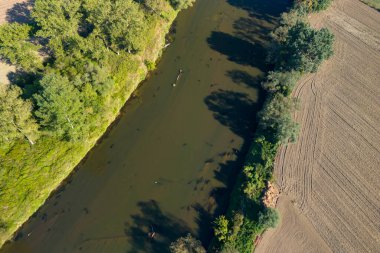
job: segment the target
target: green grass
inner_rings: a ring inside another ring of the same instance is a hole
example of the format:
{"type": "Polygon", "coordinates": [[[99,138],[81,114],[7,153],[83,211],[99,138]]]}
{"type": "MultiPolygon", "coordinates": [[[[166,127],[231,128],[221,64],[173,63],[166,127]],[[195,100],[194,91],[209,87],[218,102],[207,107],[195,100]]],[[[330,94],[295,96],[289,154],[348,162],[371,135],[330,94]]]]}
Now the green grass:
{"type": "Polygon", "coordinates": [[[27,142],[21,140],[9,147],[0,147],[0,246],[10,239],[15,231],[42,205],[49,196],[71,172],[104,133],[118,115],[119,111],[133,92],[148,73],[148,69],[145,63],[149,62],[150,68],[159,57],[165,42],[165,36],[168,32],[171,25],[177,15],[177,11],[172,11],[164,19],[159,17],[148,20],[149,34],[146,40],[144,49],[137,55],[120,57],[117,61],[113,60],[110,64],[116,85],[104,106],[106,110],[98,117],[101,121],[88,138],[80,142],[68,142],[52,137],[45,136],[39,139],[36,144],[31,147],[27,142]]]}
{"type": "Polygon", "coordinates": [[[361,0],[361,1],[374,8],[378,10],[379,12],[380,10],[380,0],[361,0]]]}

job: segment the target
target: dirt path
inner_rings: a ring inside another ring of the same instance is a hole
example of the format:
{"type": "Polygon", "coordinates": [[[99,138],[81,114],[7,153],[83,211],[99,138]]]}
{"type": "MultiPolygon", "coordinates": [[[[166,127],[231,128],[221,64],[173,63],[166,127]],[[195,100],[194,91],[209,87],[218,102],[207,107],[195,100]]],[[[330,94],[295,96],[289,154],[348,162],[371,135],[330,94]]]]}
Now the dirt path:
{"type": "Polygon", "coordinates": [[[288,246],[280,252],[312,252],[296,246],[306,242],[305,249],[309,247],[315,249],[314,242],[293,237],[296,232],[308,234],[308,225],[299,221],[293,221],[298,226],[288,225],[290,217],[305,217],[332,252],[380,252],[380,128],[380,75],[379,71],[380,61],[380,13],[358,1],[350,0],[335,0],[332,7],[327,11],[310,18],[312,24],[317,27],[325,26],[331,29],[336,37],[334,57],[323,65],[318,73],[306,76],[299,84],[293,95],[300,99],[302,107],[296,114],[296,120],[302,125],[298,143],[281,148],[277,159],[275,171],[277,182],[282,192],[294,201],[295,206],[302,215],[295,215],[290,206],[280,208],[285,223],[275,231],[268,232],[259,246],[257,252],[277,252],[283,241],[288,246]]]}

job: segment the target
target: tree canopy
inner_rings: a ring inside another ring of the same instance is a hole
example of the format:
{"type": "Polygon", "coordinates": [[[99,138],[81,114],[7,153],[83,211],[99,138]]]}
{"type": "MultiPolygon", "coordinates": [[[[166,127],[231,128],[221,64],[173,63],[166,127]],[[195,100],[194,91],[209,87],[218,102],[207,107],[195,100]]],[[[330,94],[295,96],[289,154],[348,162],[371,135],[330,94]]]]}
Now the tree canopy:
{"type": "Polygon", "coordinates": [[[206,251],[202,245],[200,241],[199,241],[190,235],[192,234],[188,234],[184,237],[182,237],[178,239],[170,245],[170,252],[173,253],[206,253],[206,251]]]}
{"type": "Polygon", "coordinates": [[[36,94],[34,98],[35,98],[38,109],[35,113],[39,120],[41,126],[58,136],[68,139],[76,140],[82,138],[86,135],[88,127],[86,126],[87,122],[87,115],[81,100],[81,95],[78,89],[71,83],[67,77],[52,73],[45,76],[40,82],[42,90],[40,94],[36,94]]]}
{"type": "Polygon", "coordinates": [[[20,97],[21,95],[21,90],[15,86],[11,86],[0,84],[0,119],[1,117],[0,126],[0,144],[10,144],[15,141],[23,138],[29,141],[29,143],[33,145],[38,137],[38,126],[31,114],[32,110],[32,103],[28,100],[24,100],[20,97]]]}
{"type": "Polygon", "coordinates": [[[268,133],[267,135],[272,137],[274,143],[278,142],[282,143],[293,142],[295,141],[298,133],[298,123],[293,122],[291,113],[294,111],[297,106],[296,100],[278,93],[273,96],[266,103],[260,113],[260,126],[262,130],[268,133]]]}
{"type": "Polygon", "coordinates": [[[291,71],[292,70],[304,72],[315,72],[323,61],[329,58],[333,53],[333,46],[334,36],[328,29],[324,28],[317,30],[311,28],[309,24],[302,22],[298,22],[290,28],[284,41],[280,41],[274,49],[274,52],[271,53],[272,59],[276,64],[277,68],[291,71]]]}
{"type": "Polygon", "coordinates": [[[30,42],[30,38],[31,26],[25,24],[11,23],[12,24],[0,25],[0,57],[10,62],[10,63],[28,71],[32,71],[38,69],[42,67],[42,60],[38,55],[38,51],[41,47],[30,42]]]}

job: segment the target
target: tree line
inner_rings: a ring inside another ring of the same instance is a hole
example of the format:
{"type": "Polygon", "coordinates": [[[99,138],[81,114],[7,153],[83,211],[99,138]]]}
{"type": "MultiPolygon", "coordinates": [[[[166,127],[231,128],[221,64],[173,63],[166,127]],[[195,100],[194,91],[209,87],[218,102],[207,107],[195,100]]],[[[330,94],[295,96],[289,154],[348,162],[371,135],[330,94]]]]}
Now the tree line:
{"type": "Polygon", "coordinates": [[[262,200],[268,181],[273,180],[273,169],[275,156],[280,145],[285,145],[296,141],[299,127],[297,123],[293,121],[292,114],[298,107],[298,102],[291,95],[293,89],[303,74],[316,72],[321,63],[333,55],[333,48],[334,36],[330,31],[324,28],[318,30],[311,27],[307,20],[308,13],[326,9],[331,1],[327,0],[306,0],[296,2],[290,11],[282,15],[279,26],[271,34],[273,41],[268,53],[268,61],[273,67],[262,84],[263,89],[267,92],[267,97],[259,116],[259,124],[243,169],[233,190],[230,200],[230,204],[226,214],[218,217],[214,222],[214,231],[215,237],[210,250],[214,252],[230,252],[251,253],[255,247],[255,238],[268,228],[276,226],[279,220],[279,215],[277,210],[264,206],[262,200]]]}

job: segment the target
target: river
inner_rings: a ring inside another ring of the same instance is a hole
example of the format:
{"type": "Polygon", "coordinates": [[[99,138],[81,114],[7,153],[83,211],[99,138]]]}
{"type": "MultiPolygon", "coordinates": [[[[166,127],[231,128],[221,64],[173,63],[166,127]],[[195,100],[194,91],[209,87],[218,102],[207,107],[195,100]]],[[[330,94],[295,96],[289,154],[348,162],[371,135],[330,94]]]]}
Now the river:
{"type": "Polygon", "coordinates": [[[256,113],[264,99],[259,87],[259,82],[265,70],[265,49],[268,45],[268,32],[277,24],[279,15],[290,3],[279,0],[198,0],[194,7],[182,12],[176,20],[175,31],[175,40],[166,50],[157,68],[137,91],[136,96],[127,103],[117,121],[98,145],[94,147],[85,160],[67,180],[20,230],[14,240],[3,247],[0,253],[70,253],[167,252],[170,242],[189,232],[201,239],[206,246],[212,235],[211,222],[216,214],[225,209],[230,187],[239,168],[254,129],[256,113]],[[148,239],[147,233],[153,229],[156,233],[155,239],[148,239]],[[183,72],[174,86],[180,68],[183,72]]]}

